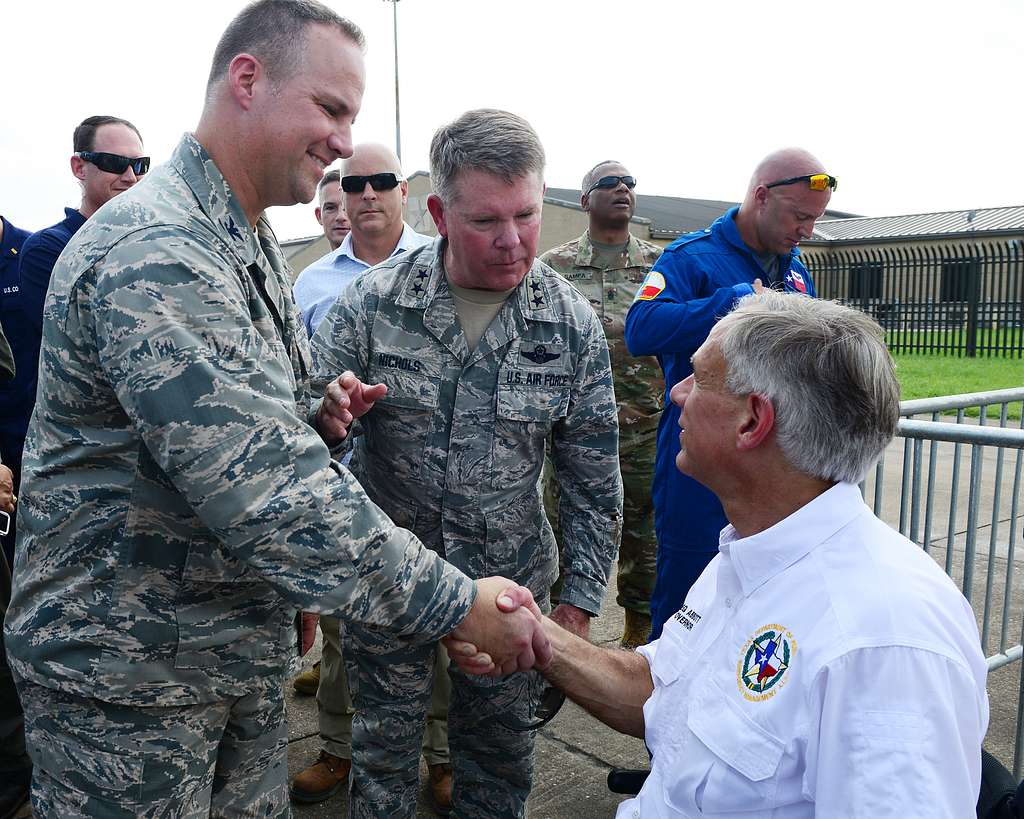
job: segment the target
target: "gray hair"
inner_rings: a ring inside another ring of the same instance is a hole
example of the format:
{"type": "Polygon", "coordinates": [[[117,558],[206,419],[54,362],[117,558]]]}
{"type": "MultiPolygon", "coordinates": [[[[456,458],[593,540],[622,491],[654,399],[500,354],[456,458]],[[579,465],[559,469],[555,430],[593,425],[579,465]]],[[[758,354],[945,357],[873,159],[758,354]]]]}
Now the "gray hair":
{"type": "Polygon", "coordinates": [[[209,99],[213,87],[226,75],[231,62],[238,54],[249,53],[261,61],[272,83],[277,86],[292,77],[302,64],[306,40],[306,27],[316,24],[332,25],[346,35],[361,49],[365,49],[365,38],[358,26],[315,0],[257,0],[244,8],[232,21],[222,35],[215,50],[205,93],[209,99]]]}
{"type": "Polygon", "coordinates": [[[895,434],[899,416],[899,386],[881,327],[865,314],[833,302],[767,290],[740,300],[735,310],[720,322],[715,336],[727,366],[726,387],[737,396],[754,393],[767,397],[774,407],[776,439],[785,458],[797,471],[823,480],[856,483],[861,481],[895,434]]]}
{"type": "Polygon", "coordinates": [[[341,175],[340,169],[333,169],[326,172],[317,185],[317,192],[318,196],[321,194],[325,186],[331,183],[340,183],[341,175]]]}
{"type": "Polygon", "coordinates": [[[545,154],[537,134],[526,120],[512,113],[491,109],[479,109],[466,112],[454,121],[439,128],[433,137],[430,149],[430,166],[432,186],[436,195],[447,205],[454,201],[456,177],[464,170],[472,169],[499,176],[509,183],[534,171],[542,178],[545,165],[545,154]]]}
{"type": "Polygon", "coordinates": [[[583,178],[581,185],[581,194],[586,195],[589,189],[599,177],[596,176],[597,170],[608,165],[618,165],[621,167],[625,167],[622,163],[612,159],[608,159],[600,162],[587,171],[583,178]]]}

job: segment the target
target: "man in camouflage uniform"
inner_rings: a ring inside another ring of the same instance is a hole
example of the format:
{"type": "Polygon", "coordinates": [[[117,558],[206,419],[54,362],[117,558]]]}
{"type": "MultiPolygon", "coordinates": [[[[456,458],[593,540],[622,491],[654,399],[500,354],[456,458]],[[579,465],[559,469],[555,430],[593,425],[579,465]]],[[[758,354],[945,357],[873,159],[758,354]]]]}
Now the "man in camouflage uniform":
{"type": "Polygon", "coordinates": [[[37,816],[288,816],[283,685],[296,609],[329,612],[429,644],[447,632],[483,631],[507,671],[531,666],[536,619],[501,620],[494,602],[511,584],[496,578],[475,583],[385,517],[327,450],[380,392],[349,378],[330,384],[319,407],[310,406],[307,373],[311,358],[299,315],[289,293],[287,264],[262,214],[268,206],[310,201],[326,164],[351,152],[350,122],[359,110],[364,84],[361,31],[313,0],[262,0],[239,13],[218,44],[199,128],[181,140],[169,163],[99,210],[74,237],[55,269],[45,313],[40,398],[29,430],[12,599],[4,635],[25,711],[27,740],[34,763],[33,800],[37,816]]]}
{"type": "MultiPolygon", "coordinates": [[[[658,246],[635,237],[628,230],[635,209],[634,179],[622,164],[608,159],[595,165],[582,179],[581,207],[589,214],[589,229],[579,238],[545,252],[540,259],[567,278],[588,299],[601,318],[610,353],[618,408],[619,434],[619,460],[623,485],[623,528],[618,561],[617,602],[625,611],[625,628],[621,644],[630,648],[646,642],[650,629],[650,598],[656,575],[657,540],[655,536],[651,493],[657,433],[664,383],[655,357],[634,358],[628,353],[623,338],[626,313],[641,282],[663,250],[658,246]]],[[[557,516],[558,482],[547,480],[545,501],[561,548],[562,532],[557,516]]]]}
{"type": "MultiPolygon", "coordinates": [[[[360,422],[351,468],[370,497],[399,523],[473,578],[499,572],[530,588],[538,601],[545,601],[557,570],[556,547],[538,487],[548,437],[561,486],[569,570],[561,603],[552,616],[579,634],[600,608],[616,546],[621,510],[621,488],[616,459],[617,423],[607,347],[599,320],[584,298],[535,258],[543,198],[543,149],[528,122],[502,111],[471,111],[436,132],[431,147],[432,194],[427,203],[441,236],[434,244],[389,259],[358,278],[335,303],[312,339],[318,381],[349,369],[361,378],[386,384],[388,392],[360,422]]],[[[346,627],[345,655],[351,667],[354,705],[351,804],[352,816],[411,817],[415,814],[418,751],[432,683],[432,646],[412,645],[375,626],[346,627]]],[[[530,706],[527,674],[496,681],[470,678],[453,669],[448,736],[454,770],[453,811],[459,816],[522,817],[532,782],[533,732],[514,732],[501,721],[530,706]]]]}

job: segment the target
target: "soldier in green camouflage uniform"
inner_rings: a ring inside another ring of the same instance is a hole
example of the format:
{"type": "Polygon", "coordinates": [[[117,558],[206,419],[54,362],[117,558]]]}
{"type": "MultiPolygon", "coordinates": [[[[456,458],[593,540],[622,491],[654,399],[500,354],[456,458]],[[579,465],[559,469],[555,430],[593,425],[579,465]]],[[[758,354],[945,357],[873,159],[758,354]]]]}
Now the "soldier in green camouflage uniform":
{"type": "MultiPolygon", "coordinates": [[[[5,629],[6,647],[25,708],[26,733],[35,768],[32,797],[37,816],[288,816],[283,688],[297,609],[332,613],[428,645],[454,628],[482,631],[478,613],[504,633],[491,642],[497,653],[515,654],[536,632],[532,617],[515,625],[496,614],[492,580],[475,584],[389,520],[330,454],[310,422],[327,431],[328,418],[309,403],[309,346],[290,292],[289,269],[262,213],[267,205],[311,200],[323,166],[308,151],[332,158],[351,153],[350,125],[362,97],[362,34],[324,7],[309,3],[249,6],[228,31],[245,38],[247,23],[265,36],[249,35],[243,55],[227,51],[221,76],[215,59],[210,93],[195,137],[185,135],[168,163],[97,212],[72,240],[55,268],[45,311],[39,398],[28,435],[13,594],[5,629]],[[299,53],[290,76],[265,45],[276,39],[299,53]],[[343,112],[329,119],[306,92],[343,112]]],[[[351,399],[352,415],[366,410],[351,399]]]]}
{"type": "MultiPolygon", "coordinates": [[[[656,574],[656,541],[651,493],[657,433],[664,384],[660,368],[654,357],[633,358],[624,344],[625,317],[640,284],[662,252],[661,247],[629,234],[629,221],[635,209],[634,181],[622,164],[605,160],[590,170],[583,179],[581,205],[590,216],[590,229],[577,239],[547,251],[540,259],[567,278],[589,301],[600,316],[609,347],[618,406],[619,436],[619,460],[624,491],[622,539],[619,550],[617,581],[617,602],[626,612],[626,627],[622,642],[628,648],[645,642],[650,629],[649,605],[656,574]]],[[[558,481],[548,479],[544,499],[561,547],[562,528],[558,523],[558,481]]]]}
{"type": "MultiPolygon", "coordinates": [[[[359,423],[351,469],[374,502],[471,578],[498,572],[530,588],[538,601],[545,598],[557,571],[556,548],[538,488],[546,438],[552,438],[554,467],[563,487],[562,519],[571,520],[565,547],[570,565],[560,616],[573,608],[585,618],[599,611],[615,552],[622,499],[616,454],[616,414],[607,347],[597,315],[572,287],[534,258],[542,201],[543,150],[526,121],[502,112],[472,111],[435,134],[430,169],[437,192],[428,203],[442,236],[435,243],[388,260],[360,276],[338,299],[312,339],[318,381],[349,369],[366,382],[384,382],[389,391],[359,423]],[[497,292],[493,311],[478,340],[468,331],[459,300],[466,287],[479,296],[497,292]],[[492,272],[485,261],[466,254],[518,259],[513,272],[492,272]],[[454,144],[457,165],[445,172],[442,146],[454,144]],[[533,165],[519,155],[534,149],[533,165]]],[[[418,753],[430,691],[433,662],[430,646],[411,646],[379,628],[347,627],[344,653],[350,664],[354,705],[351,804],[352,816],[410,817],[415,814],[418,753]]],[[[500,714],[529,706],[523,674],[499,681],[469,677],[453,668],[449,723],[455,816],[523,817],[532,779],[533,733],[515,733],[500,723],[500,714]]]]}

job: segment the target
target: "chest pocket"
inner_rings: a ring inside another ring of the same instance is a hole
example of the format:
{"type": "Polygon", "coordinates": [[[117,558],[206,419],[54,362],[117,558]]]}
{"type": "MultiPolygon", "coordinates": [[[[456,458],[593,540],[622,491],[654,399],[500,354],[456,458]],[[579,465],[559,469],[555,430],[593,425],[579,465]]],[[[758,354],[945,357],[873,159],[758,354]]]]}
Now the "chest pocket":
{"type": "Polygon", "coordinates": [[[523,366],[521,359],[513,355],[499,371],[496,400],[491,472],[492,484],[495,489],[511,489],[520,486],[534,475],[538,476],[543,460],[544,443],[555,423],[567,416],[571,392],[571,377],[562,364],[563,355],[549,366],[523,366]]]}
{"type": "Polygon", "coordinates": [[[384,383],[388,388],[388,392],[361,421],[366,431],[364,443],[367,458],[366,467],[371,470],[377,465],[386,463],[390,474],[389,481],[417,480],[421,477],[429,433],[436,420],[440,390],[439,381],[428,361],[415,357],[406,349],[391,351],[380,349],[373,351],[367,374],[367,383],[384,383]]]}
{"type": "Polygon", "coordinates": [[[705,753],[690,753],[689,774],[678,778],[666,777],[663,784],[667,803],[684,812],[688,807],[696,806],[702,813],[709,814],[740,812],[745,816],[768,818],[777,805],[778,773],[785,747],[785,743],[740,711],[741,707],[729,699],[713,681],[708,680],[694,687],[687,719],[687,730],[704,748],[705,753]]]}

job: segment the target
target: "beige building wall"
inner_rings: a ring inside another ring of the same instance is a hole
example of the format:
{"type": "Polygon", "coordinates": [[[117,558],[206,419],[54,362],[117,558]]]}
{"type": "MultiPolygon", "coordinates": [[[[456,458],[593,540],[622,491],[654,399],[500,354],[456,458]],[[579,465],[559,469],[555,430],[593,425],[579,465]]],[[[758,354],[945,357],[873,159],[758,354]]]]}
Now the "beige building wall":
{"type": "Polygon", "coordinates": [[[319,236],[287,242],[282,246],[287,259],[295,277],[303,270],[312,263],[328,253],[331,249],[330,245],[325,236],[321,233],[319,236]]]}
{"type": "MultiPolygon", "coordinates": [[[[1024,241],[1024,234],[1018,237],[1012,235],[978,239],[944,238],[849,244],[836,243],[825,246],[801,246],[802,259],[814,275],[820,298],[843,299],[850,295],[850,266],[859,262],[883,262],[883,300],[893,287],[904,301],[925,301],[941,297],[942,263],[964,258],[993,256],[1007,258],[1007,241],[1024,241]]],[[[1000,292],[1007,287],[1007,262],[994,260],[983,264],[981,292],[996,300],[1007,298],[1000,292]]]]}

